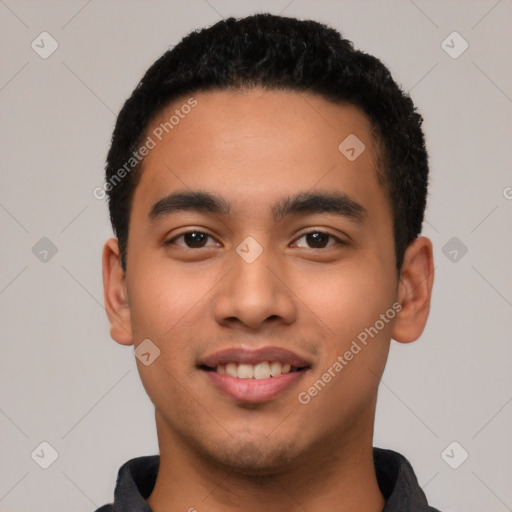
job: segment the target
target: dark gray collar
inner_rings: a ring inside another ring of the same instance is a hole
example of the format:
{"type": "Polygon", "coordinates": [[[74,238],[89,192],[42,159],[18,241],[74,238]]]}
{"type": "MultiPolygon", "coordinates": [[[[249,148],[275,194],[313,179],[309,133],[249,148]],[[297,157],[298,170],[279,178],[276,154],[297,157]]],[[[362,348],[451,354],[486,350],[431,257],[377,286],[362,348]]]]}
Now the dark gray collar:
{"type": "MultiPolygon", "coordinates": [[[[386,500],[386,504],[382,512],[440,512],[429,506],[425,496],[417,481],[415,474],[408,460],[399,453],[389,450],[373,448],[374,462],[378,483],[381,491],[386,500]]],[[[114,503],[99,508],[96,512],[152,512],[145,499],[149,497],[154,487],[161,458],[157,455],[134,458],[128,461],[119,470],[114,496],[114,503]]]]}

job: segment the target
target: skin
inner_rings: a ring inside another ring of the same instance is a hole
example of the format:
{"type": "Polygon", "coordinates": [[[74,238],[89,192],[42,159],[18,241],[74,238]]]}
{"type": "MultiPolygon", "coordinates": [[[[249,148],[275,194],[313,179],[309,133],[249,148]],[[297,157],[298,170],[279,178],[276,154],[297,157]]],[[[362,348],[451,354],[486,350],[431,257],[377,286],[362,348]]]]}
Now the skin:
{"type": "MultiPolygon", "coordinates": [[[[105,304],[115,342],[136,346],[148,337],[162,352],[149,367],[136,360],[142,382],[154,405],[161,464],[155,488],[147,501],[154,512],[195,510],[222,511],[266,511],[349,510],[381,511],[384,505],[373,468],[372,442],[377,390],[386,362],[391,338],[403,343],[414,341],[422,333],[428,316],[433,280],[432,243],[420,236],[407,249],[399,279],[396,271],[390,200],[376,177],[379,159],[367,117],[355,106],[334,104],[316,95],[253,89],[245,92],[221,91],[194,94],[198,104],[146,157],[140,182],[135,191],[130,218],[126,275],[121,268],[117,239],[107,240],[103,253],[105,304]],[[258,348],[271,345],[290,349],[312,363],[299,382],[268,402],[246,405],[220,392],[197,366],[199,358],[228,347],[258,348]],[[346,193],[366,209],[367,217],[360,222],[328,213],[289,216],[276,223],[271,216],[271,205],[286,196],[309,191],[346,193]],[[201,212],[179,212],[151,222],[147,216],[153,204],[172,191],[191,189],[218,193],[232,206],[230,217],[201,212]],[[306,406],[297,400],[349,347],[361,331],[370,326],[397,301],[403,308],[306,406]],[[352,133],[365,143],[366,150],[352,163],[338,149],[339,143],[352,133]],[[261,255],[249,265],[234,249],[249,235],[264,249],[261,255]],[[189,229],[210,234],[206,247],[188,248],[184,237],[173,239],[189,229]],[[310,227],[333,235],[325,247],[317,247],[303,235],[310,227]]],[[[151,126],[167,120],[174,110],[186,102],[186,98],[167,107],[151,126]]]]}

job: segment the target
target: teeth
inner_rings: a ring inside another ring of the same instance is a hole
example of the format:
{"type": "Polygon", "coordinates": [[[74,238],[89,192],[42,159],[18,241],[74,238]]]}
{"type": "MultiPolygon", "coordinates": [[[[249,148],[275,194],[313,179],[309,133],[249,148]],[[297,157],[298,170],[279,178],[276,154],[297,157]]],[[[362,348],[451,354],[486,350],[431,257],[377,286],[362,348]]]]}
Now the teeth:
{"type": "Polygon", "coordinates": [[[267,362],[263,362],[258,364],[254,366],[254,378],[257,379],[266,379],[270,378],[271,373],[269,364],[267,362]]]}
{"type": "Polygon", "coordinates": [[[242,379],[267,379],[271,377],[277,377],[280,375],[289,373],[292,369],[291,364],[282,364],[276,360],[272,362],[263,362],[255,365],[245,364],[238,364],[233,362],[222,365],[218,365],[216,368],[217,373],[224,374],[242,379]]]}
{"type": "Polygon", "coordinates": [[[245,364],[241,364],[239,365],[238,366],[238,370],[237,374],[238,378],[245,379],[252,379],[254,376],[254,367],[253,365],[245,364]]]}
{"type": "Polygon", "coordinates": [[[270,372],[273,378],[274,377],[281,375],[282,366],[280,362],[272,362],[270,366],[270,372]]]}
{"type": "Polygon", "coordinates": [[[232,377],[237,377],[237,364],[233,363],[228,363],[225,368],[226,370],[226,374],[227,374],[232,377]]]}

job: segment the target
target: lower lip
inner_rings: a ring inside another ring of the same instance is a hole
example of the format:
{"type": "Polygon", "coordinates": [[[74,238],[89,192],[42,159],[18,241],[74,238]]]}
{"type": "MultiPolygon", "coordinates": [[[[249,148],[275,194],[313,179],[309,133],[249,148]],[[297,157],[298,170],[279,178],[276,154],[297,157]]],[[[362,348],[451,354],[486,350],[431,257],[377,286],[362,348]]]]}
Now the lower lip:
{"type": "Polygon", "coordinates": [[[229,396],[237,401],[245,403],[259,403],[271,400],[287,389],[295,384],[303,377],[305,370],[297,371],[266,379],[242,379],[230,376],[226,374],[220,374],[216,372],[203,370],[216,387],[229,396]]]}

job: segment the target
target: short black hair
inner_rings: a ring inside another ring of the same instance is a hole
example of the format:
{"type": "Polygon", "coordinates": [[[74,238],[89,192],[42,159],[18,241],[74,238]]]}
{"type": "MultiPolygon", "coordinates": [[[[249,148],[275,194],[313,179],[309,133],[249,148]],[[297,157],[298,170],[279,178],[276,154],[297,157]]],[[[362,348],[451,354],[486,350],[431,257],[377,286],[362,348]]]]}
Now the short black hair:
{"type": "Polygon", "coordinates": [[[211,27],[192,32],[160,57],[147,71],[119,113],[106,163],[106,184],[111,222],[119,243],[122,268],[126,271],[127,243],[131,204],[143,161],[137,152],[153,119],[171,102],[185,96],[202,91],[231,90],[261,87],[265,89],[313,93],[335,103],[350,104],[360,108],[370,120],[375,141],[379,150],[379,181],[386,188],[392,210],[397,271],[401,268],[405,250],[420,234],[426,205],[428,181],[428,157],[421,125],[423,120],[409,96],[395,82],[386,66],[375,57],[355,49],[351,41],[344,39],[338,31],[318,22],[266,14],[257,14],[239,19],[231,18],[220,21],[211,27]]]}

